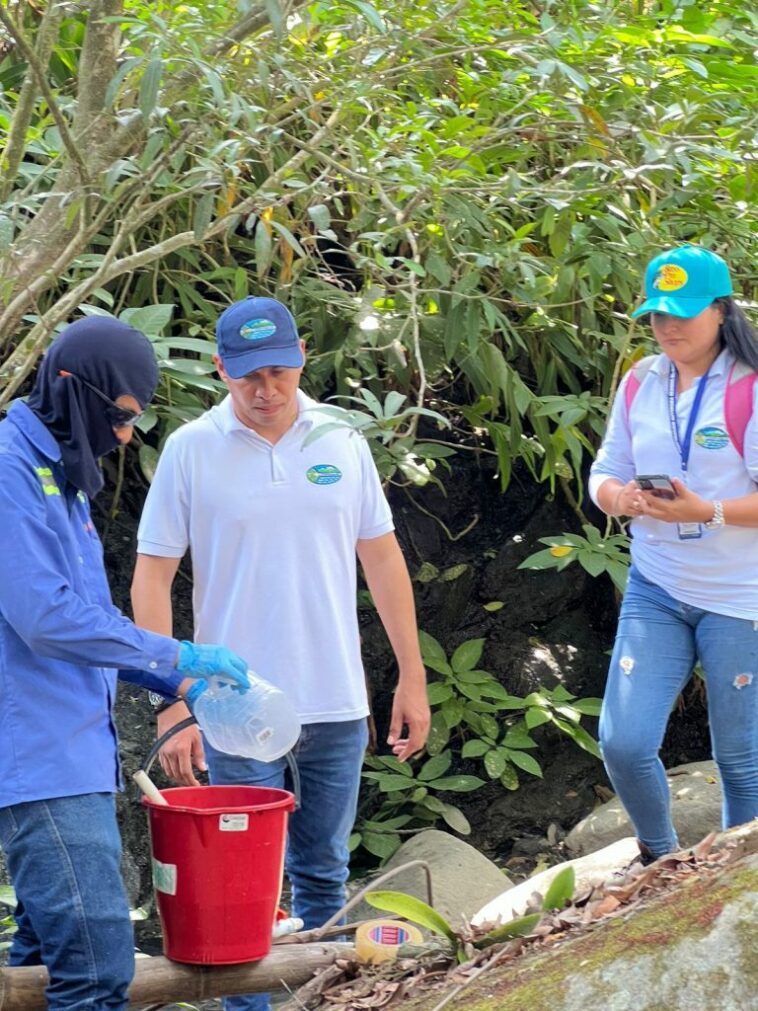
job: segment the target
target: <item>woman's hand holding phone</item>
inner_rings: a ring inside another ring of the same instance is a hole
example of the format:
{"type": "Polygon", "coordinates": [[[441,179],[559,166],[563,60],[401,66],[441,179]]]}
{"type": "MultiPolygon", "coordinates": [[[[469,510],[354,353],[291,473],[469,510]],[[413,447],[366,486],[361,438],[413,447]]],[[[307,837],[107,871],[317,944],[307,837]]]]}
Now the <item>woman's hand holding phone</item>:
{"type": "MultiPolygon", "coordinates": [[[[654,479],[669,483],[651,489],[641,488],[639,493],[644,501],[640,514],[663,522],[674,523],[704,523],[711,519],[713,512],[713,503],[703,498],[691,490],[678,478],[670,478],[660,475],[653,475],[654,479]],[[673,497],[669,495],[662,497],[660,493],[669,491],[669,484],[673,497]]],[[[640,476],[636,479],[637,483],[645,476],[640,476]]]]}

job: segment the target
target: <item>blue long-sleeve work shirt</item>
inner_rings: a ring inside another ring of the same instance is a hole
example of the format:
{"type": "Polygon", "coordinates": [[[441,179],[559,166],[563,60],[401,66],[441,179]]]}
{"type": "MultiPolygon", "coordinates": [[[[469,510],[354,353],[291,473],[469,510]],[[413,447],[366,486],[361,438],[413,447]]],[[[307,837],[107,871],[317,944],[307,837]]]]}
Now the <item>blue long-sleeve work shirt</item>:
{"type": "Polygon", "coordinates": [[[22,802],[95,792],[110,792],[122,785],[113,712],[118,668],[122,677],[172,697],[183,677],[176,671],[177,641],[136,627],[113,605],[104,567],[102,545],[92,523],[88,500],[65,480],[58,442],[23,402],[15,402],[0,427],[0,807],[22,802]]]}

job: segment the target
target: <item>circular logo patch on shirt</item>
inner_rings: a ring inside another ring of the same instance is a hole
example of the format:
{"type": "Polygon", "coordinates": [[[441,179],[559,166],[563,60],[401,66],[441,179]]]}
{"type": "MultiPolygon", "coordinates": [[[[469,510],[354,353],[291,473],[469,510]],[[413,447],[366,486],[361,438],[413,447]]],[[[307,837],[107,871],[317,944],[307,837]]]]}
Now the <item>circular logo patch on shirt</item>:
{"type": "Polygon", "coordinates": [[[722,449],[729,444],[729,437],[726,431],[720,428],[710,426],[699,429],[695,434],[694,438],[697,445],[709,450],[717,450],[722,449]]]}
{"type": "Polygon", "coordinates": [[[339,481],[343,476],[341,471],[337,466],[329,464],[319,464],[311,467],[306,473],[307,479],[312,483],[319,485],[330,485],[339,481]]]}
{"type": "Polygon", "coordinates": [[[243,324],[240,328],[240,334],[243,339],[251,341],[260,341],[272,336],[276,333],[276,326],[272,321],[265,319],[253,319],[243,324]]]}
{"type": "Polygon", "coordinates": [[[679,290],[687,284],[688,280],[688,273],[681,267],[674,264],[662,264],[653,283],[653,287],[660,291],[671,292],[679,290]]]}

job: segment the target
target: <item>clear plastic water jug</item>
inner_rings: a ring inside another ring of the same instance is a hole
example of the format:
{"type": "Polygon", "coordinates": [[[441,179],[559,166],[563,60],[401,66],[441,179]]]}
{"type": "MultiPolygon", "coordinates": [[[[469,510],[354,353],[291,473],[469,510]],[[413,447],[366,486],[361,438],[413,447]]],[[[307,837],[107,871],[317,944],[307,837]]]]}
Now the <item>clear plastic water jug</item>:
{"type": "Polygon", "coordinates": [[[292,705],[282,691],[248,670],[249,689],[243,693],[227,682],[214,678],[209,678],[209,686],[198,698],[192,710],[200,727],[213,747],[225,753],[271,762],[287,754],[295,744],[300,734],[300,721],[292,705]]]}

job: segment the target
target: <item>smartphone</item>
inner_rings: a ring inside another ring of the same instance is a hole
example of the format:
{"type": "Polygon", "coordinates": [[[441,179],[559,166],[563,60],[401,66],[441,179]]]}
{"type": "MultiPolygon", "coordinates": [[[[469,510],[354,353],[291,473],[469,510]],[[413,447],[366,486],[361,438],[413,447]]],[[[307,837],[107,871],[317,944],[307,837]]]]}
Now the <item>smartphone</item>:
{"type": "Polygon", "coordinates": [[[649,491],[656,497],[667,499],[673,499],[677,497],[677,493],[671,482],[670,478],[665,475],[639,475],[635,477],[635,481],[642,490],[649,491]]]}

